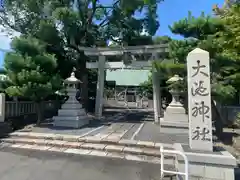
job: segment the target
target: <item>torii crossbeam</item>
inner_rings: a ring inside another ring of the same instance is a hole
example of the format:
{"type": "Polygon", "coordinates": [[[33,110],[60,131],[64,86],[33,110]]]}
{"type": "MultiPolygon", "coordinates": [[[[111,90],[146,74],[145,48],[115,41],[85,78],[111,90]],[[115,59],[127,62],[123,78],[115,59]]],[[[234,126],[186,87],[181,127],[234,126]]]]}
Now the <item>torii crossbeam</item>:
{"type": "MultiPolygon", "coordinates": [[[[87,62],[86,67],[90,69],[98,69],[98,75],[97,90],[95,110],[95,114],[98,118],[102,116],[103,101],[104,81],[104,70],[107,69],[149,69],[149,70],[153,68],[152,61],[159,60],[159,56],[168,53],[168,44],[163,44],[161,45],[152,45],[138,46],[116,47],[97,48],[87,47],[79,47],[79,51],[80,50],[84,51],[85,55],[90,56],[98,56],[98,62],[87,62]],[[127,65],[122,61],[114,62],[106,62],[106,57],[116,55],[124,55],[124,53],[129,53],[132,55],[147,54],[151,54],[150,58],[143,60],[136,60],[131,63],[127,65]]],[[[156,70],[153,69],[153,90],[154,112],[154,118],[156,123],[159,123],[160,118],[161,114],[161,102],[160,85],[156,70]]]]}

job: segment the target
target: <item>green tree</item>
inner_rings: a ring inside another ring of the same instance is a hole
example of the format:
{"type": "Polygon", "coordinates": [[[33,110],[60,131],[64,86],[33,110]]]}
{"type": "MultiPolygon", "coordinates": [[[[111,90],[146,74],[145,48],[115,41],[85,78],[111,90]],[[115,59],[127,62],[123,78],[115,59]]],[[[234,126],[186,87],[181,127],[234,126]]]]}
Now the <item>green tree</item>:
{"type": "Polygon", "coordinates": [[[240,3],[239,1],[226,1],[224,6],[220,9],[221,8],[214,8],[214,11],[224,25],[224,29],[223,30],[216,33],[217,38],[216,39],[216,43],[221,45],[221,53],[218,58],[222,61],[224,60],[228,62],[228,64],[223,68],[224,72],[221,74],[224,74],[224,80],[231,85],[239,92],[240,90],[240,57],[239,55],[240,47],[240,3]]]}
{"type": "Polygon", "coordinates": [[[85,56],[79,47],[82,46],[90,47],[97,46],[106,46],[107,40],[112,40],[119,44],[131,44],[131,42],[140,43],[135,41],[144,29],[148,32],[150,36],[154,35],[159,26],[157,19],[157,4],[163,0],[134,0],[130,1],[124,0],[115,0],[109,5],[107,5],[98,0],[65,0],[61,1],[57,0],[5,0],[5,5],[4,10],[0,12],[0,22],[9,32],[9,29],[19,32],[25,35],[31,35],[43,41],[47,44],[47,52],[55,54],[58,61],[58,69],[62,77],[66,78],[69,74],[74,64],[77,69],[76,77],[77,75],[83,82],[83,91],[82,95],[86,104],[86,98],[88,97],[87,90],[88,79],[87,76],[86,62],[90,59],[85,56]],[[135,17],[135,12],[142,12],[142,15],[139,19],[135,17]]]}
{"type": "Polygon", "coordinates": [[[157,63],[157,68],[159,72],[168,77],[173,75],[173,73],[182,74],[183,77],[186,76],[186,70],[184,70],[184,66],[186,63],[186,58],[188,53],[195,48],[199,47],[210,52],[211,64],[211,69],[212,91],[213,98],[224,104],[231,103],[235,96],[236,92],[240,90],[240,58],[239,54],[240,46],[240,36],[239,32],[240,22],[240,5],[239,1],[226,1],[225,5],[222,8],[214,7],[215,16],[208,16],[203,13],[198,17],[191,16],[191,13],[185,18],[175,23],[168,28],[175,34],[183,36],[184,40],[175,40],[164,37],[159,37],[154,40],[156,44],[165,40],[169,43],[169,54],[166,58],[168,63],[157,63]]]}
{"type": "Polygon", "coordinates": [[[0,92],[5,92],[5,89],[10,86],[11,83],[10,83],[9,79],[6,74],[7,73],[5,69],[3,68],[1,68],[0,71],[0,92]]]}
{"type": "Polygon", "coordinates": [[[227,103],[233,99],[238,88],[230,78],[233,74],[237,73],[239,65],[238,64],[235,57],[231,56],[226,56],[226,49],[224,46],[225,40],[221,36],[226,33],[227,28],[226,23],[221,16],[215,16],[213,17],[204,15],[204,13],[198,17],[193,17],[190,12],[188,17],[173,24],[170,28],[172,32],[176,34],[181,35],[187,39],[181,41],[181,43],[175,48],[176,50],[171,54],[175,54],[177,57],[181,57],[183,63],[186,63],[186,57],[188,52],[197,47],[207,50],[210,54],[211,62],[210,60],[211,70],[212,90],[212,94],[214,98],[224,104],[227,103]],[[185,52],[180,49],[185,46],[180,45],[185,42],[182,41],[188,41],[189,46],[185,52]]]}
{"type": "Polygon", "coordinates": [[[40,123],[43,117],[42,106],[42,102],[47,96],[51,95],[61,88],[61,80],[56,72],[57,64],[57,60],[53,55],[46,53],[46,47],[45,43],[41,42],[35,38],[21,36],[23,37],[15,38],[14,39],[11,44],[11,47],[14,51],[6,54],[4,62],[4,67],[10,80],[11,84],[5,91],[8,95],[13,96],[29,98],[37,104],[37,116],[38,114],[37,124],[41,124],[40,123]]]}

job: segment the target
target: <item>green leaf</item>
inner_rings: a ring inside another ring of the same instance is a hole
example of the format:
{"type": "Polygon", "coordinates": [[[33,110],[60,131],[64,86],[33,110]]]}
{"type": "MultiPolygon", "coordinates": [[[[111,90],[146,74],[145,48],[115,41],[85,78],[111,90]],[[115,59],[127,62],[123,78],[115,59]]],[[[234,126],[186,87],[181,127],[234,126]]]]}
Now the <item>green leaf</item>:
{"type": "Polygon", "coordinates": [[[57,63],[54,55],[46,53],[45,45],[35,38],[29,37],[20,37],[14,39],[12,44],[11,44],[14,48],[15,52],[11,52],[6,55],[4,63],[5,68],[8,76],[11,83],[9,87],[7,87],[5,91],[11,96],[19,96],[28,98],[34,101],[40,101],[52,94],[55,93],[56,90],[61,89],[62,85],[61,79],[56,72],[57,68],[57,63]]]}

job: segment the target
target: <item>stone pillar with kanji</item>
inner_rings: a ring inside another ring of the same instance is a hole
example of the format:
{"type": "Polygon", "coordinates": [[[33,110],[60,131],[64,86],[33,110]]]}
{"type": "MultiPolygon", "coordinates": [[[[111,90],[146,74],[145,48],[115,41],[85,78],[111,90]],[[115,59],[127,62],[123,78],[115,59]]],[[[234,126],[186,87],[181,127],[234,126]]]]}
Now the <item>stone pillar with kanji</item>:
{"type": "Polygon", "coordinates": [[[199,150],[204,150],[211,151],[213,150],[212,133],[212,123],[211,100],[211,96],[210,75],[210,71],[209,52],[203,50],[198,48],[189,53],[187,60],[188,84],[188,106],[189,128],[189,144],[192,149],[199,150]]]}

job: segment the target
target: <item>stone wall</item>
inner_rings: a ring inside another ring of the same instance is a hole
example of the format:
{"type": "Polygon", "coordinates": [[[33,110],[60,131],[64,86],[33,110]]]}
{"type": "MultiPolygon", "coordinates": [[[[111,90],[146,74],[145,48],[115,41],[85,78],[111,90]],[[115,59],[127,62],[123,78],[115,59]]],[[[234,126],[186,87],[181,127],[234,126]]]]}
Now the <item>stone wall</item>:
{"type": "MultiPolygon", "coordinates": [[[[189,166],[189,179],[192,180],[234,180],[234,168],[231,166],[217,165],[197,163],[190,163],[189,166]]],[[[182,163],[178,163],[178,168],[183,170],[184,168],[184,164],[182,163]]],[[[178,178],[179,180],[183,180],[184,179],[182,176],[178,176],[178,178]]]]}

